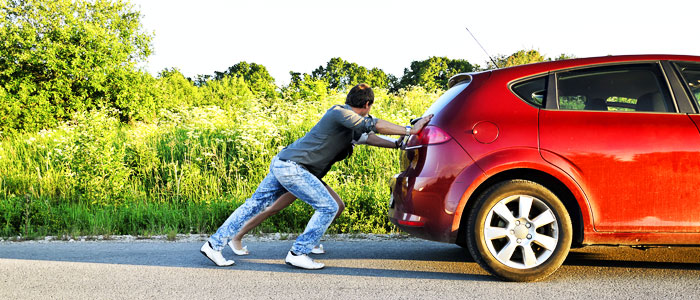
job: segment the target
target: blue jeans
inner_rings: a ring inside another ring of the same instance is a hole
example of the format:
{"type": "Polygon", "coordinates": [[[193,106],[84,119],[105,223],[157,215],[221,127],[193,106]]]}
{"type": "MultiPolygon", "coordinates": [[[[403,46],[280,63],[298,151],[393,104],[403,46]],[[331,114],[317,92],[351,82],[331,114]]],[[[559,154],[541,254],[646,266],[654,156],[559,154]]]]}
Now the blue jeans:
{"type": "Polygon", "coordinates": [[[298,198],[312,206],[315,211],[302,234],[298,236],[291,250],[298,254],[308,254],[314,246],[318,244],[321,238],[331,223],[338,209],[338,205],[320,180],[295,162],[280,160],[274,156],[270,167],[270,171],[260,184],[253,195],[234,211],[215,233],[208,240],[214,249],[221,251],[232,237],[236,235],[247,221],[261,212],[283,194],[289,191],[298,198]]]}

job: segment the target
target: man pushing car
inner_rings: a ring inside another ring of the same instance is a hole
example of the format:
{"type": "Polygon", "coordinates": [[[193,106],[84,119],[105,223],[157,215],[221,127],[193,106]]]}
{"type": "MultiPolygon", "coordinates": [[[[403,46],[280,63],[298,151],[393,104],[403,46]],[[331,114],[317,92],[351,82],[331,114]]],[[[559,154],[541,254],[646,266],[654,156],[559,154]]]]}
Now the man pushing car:
{"type": "Polygon", "coordinates": [[[279,152],[272,160],[269,171],[252,196],[236,209],[200,249],[203,254],[218,266],[232,266],[235,261],[224,258],[221,252],[229,241],[238,233],[247,221],[262,211],[287,191],[312,206],[315,211],[302,234],[298,237],[286,257],[285,262],[290,265],[306,269],[320,269],[324,267],[323,263],[316,262],[307,255],[320,240],[334,218],[338,209],[338,205],[321,179],[342,153],[349,153],[348,149],[353,146],[352,141],[363,134],[369,133],[365,144],[382,147],[401,148],[401,139],[390,141],[377,136],[373,133],[392,135],[404,135],[417,134],[430,120],[432,115],[421,119],[415,123],[414,127],[398,125],[368,116],[375,98],[370,85],[360,84],[352,88],[347,96],[345,105],[335,105],[330,108],[312,129],[301,138],[279,152]]]}

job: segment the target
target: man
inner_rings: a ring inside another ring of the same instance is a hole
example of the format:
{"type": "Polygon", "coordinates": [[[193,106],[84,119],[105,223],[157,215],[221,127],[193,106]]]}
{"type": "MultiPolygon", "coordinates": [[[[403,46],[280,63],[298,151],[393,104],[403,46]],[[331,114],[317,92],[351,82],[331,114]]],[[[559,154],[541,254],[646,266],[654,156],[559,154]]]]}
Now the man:
{"type": "MultiPolygon", "coordinates": [[[[218,266],[232,266],[235,261],[225,259],[221,252],[225,246],[247,221],[259,213],[287,191],[312,206],[315,211],[303,233],[299,235],[285,259],[286,264],[305,269],[322,269],[324,264],[316,262],[307,255],[317,245],[338,211],[338,205],[320,179],[330,168],[332,164],[351,149],[353,138],[359,134],[375,132],[390,135],[400,135],[417,134],[430,120],[433,115],[420,119],[414,127],[397,125],[383,120],[373,118],[369,115],[374,99],[373,90],[366,84],[359,84],[351,89],[347,96],[345,105],[335,105],[328,110],[317,124],[304,136],[285,148],[272,160],[269,173],[260,184],[254,194],[233,212],[230,216],[199,250],[218,266]]],[[[368,134],[366,144],[380,146],[392,145],[398,149],[400,143],[385,140],[373,134],[368,134]]]]}
{"type": "MultiPolygon", "coordinates": [[[[260,224],[265,220],[275,214],[292,204],[297,198],[288,191],[260,213],[255,216],[246,222],[243,226],[229,242],[228,244],[235,255],[249,255],[247,247],[242,245],[242,239],[248,232],[260,224]]],[[[354,145],[363,144],[368,144],[368,139],[375,146],[389,148],[398,148],[399,144],[395,141],[388,139],[380,139],[370,138],[370,134],[374,132],[359,134],[359,132],[354,132],[355,137],[353,138],[352,145],[342,152],[338,154],[332,163],[346,159],[351,156],[354,145]]],[[[338,209],[333,220],[337,219],[341,214],[345,207],[344,203],[338,194],[322,180],[326,173],[330,171],[331,165],[329,165],[324,172],[315,175],[319,178],[338,205],[338,209]]],[[[324,254],[323,245],[319,244],[312,249],[311,253],[316,254],[324,254]]]]}

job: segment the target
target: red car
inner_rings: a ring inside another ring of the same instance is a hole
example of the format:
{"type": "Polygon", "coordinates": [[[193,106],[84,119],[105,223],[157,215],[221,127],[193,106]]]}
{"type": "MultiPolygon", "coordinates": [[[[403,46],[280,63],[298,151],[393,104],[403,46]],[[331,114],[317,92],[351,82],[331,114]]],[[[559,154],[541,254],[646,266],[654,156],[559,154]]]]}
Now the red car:
{"type": "Polygon", "coordinates": [[[394,176],[389,214],[390,221],[405,231],[421,238],[466,246],[476,262],[491,273],[506,280],[529,281],[541,279],[553,273],[563,262],[571,248],[589,245],[700,245],[700,56],[638,55],[600,57],[538,63],[471,74],[460,74],[450,79],[449,89],[425,112],[436,115],[420,134],[410,137],[402,158],[402,172],[394,176]]]}

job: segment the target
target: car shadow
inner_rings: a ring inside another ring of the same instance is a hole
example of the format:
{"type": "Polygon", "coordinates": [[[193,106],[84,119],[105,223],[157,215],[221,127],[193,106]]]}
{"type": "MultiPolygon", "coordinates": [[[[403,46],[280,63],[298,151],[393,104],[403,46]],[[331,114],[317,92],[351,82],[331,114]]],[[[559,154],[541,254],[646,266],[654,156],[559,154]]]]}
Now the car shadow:
{"type": "MultiPolygon", "coordinates": [[[[700,270],[700,262],[690,262],[668,261],[668,258],[664,257],[663,250],[670,251],[666,249],[657,251],[656,255],[642,255],[632,252],[637,250],[624,249],[611,249],[610,252],[627,252],[622,254],[618,253],[607,255],[595,252],[570,252],[563,265],[575,266],[598,267],[627,268],[652,269],[681,270],[700,270]]],[[[696,261],[698,256],[695,255],[696,261]]]]}

